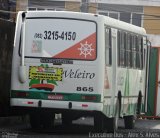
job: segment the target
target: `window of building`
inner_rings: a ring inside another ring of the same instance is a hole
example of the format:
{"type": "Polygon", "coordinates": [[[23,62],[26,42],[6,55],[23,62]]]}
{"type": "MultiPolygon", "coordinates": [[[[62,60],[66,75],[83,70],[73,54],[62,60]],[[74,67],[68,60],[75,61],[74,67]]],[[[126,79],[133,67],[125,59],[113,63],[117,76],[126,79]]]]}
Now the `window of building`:
{"type": "Polygon", "coordinates": [[[32,9],[30,8],[38,10],[41,9],[39,10],[43,9],[54,10],[60,11],[58,10],[65,10],[65,1],[56,1],[44,0],[46,1],[42,0],[28,0],[28,9],[32,9]]]}
{"type": "Polygon", "coordinates": [[[106,27],[105,30],[105,64],[107,65],[111,65],[112,63],[112,50],[111,37],[111,29],[106,27]]]}
{"type": "Polygon", "coordinates": [[[99,11],[99,14],[111,17],[111,18],[118,19],[119,21],[120,17],[120,13],[118,12],[104,11],[99,11]]]}
{"type": "Polygon", "coordinates": [[[141,22],[142,18],[141,14],[138,14],[132,13],[132,22],[131,23],[137,26],[141,26],[141,22]]]}
{"type": "Polygon", "coordinates": [[[125,22],[130,23],[131,21],[131,13],[127,13],[124,12],[120,13],[120,20],[125,22]]]}
{"type": "Polygon", "coordinates": [[[119,19],[119,12],[110,12],[108,13],[109,17],[116,19],[119,19]]]}
{"type": "Polygon", "coordinates": [[[99,11],[99,14],[106,16],[109,16],[109,12],[105,11],[99,11]]]}
{"type": "Polygon", "coordinates": [[[110,4],[98,3],[98,13],[103,15],[111,17],[125,22],[133,24],[137,26],[142,26],[142,20],[143,10],[143,6],[128,5],[126,6],[127,5],[122,5],[110,4]]]}

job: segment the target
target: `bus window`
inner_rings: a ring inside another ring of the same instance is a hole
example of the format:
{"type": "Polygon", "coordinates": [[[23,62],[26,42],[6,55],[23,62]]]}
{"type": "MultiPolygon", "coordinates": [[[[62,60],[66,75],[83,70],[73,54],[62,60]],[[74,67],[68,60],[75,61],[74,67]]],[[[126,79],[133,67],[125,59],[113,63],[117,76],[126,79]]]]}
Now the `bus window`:
{"type": "Polygon", "coordinates": [[[139,36],[138,36],[136,40],[136,66],[138,69],[142,69],[143,67],[143,38],[139,36]]]}
{"type": "Polygon", "coordinates": [[[130,34],[127,34],[126,38],[127,36],[126,41],[126,66],[131,68],[132,66],[132,53],[131,49],[132,43],[131,44],[132,40],[131,38],[132,38],[130,34]]]}
{"type": "Polygon", "coordinates": [[[137,40],[137,36],[132,36],[132,67],[134,68],[138,67],[136,65],[136,61],[137,53],[136,55],[137,51],[136,48],[137,40]]]}
{"type": "Polygon", "coordinates": [[[140,61],[140,69],[143,69],[143,37],[139,37],[139,47],[140,61]]]}
{"type": "Polygon", "coordinates": [[[118,52],[117,52],[118,54],[117,59],[118,57],[117,62],[118,60],[118,66],[120,66],[120,34],[121,36],[120,31],[118,31],[117,36],[117,45],[118,49],[117,47],[118,52]]]}
{"type": "Polygon", "coordinates": [[[140,66],[140,48],[139,41],[139,37],[137,35],[136,40],[136,68],[138,68],[139,70],[140,66]]]}
{"type": "Polygon", "coordinates": [[[111,29],[109,28],[105,28],[105,64],[107,65],[111,65],[112,63],[112,52],[111,39],[111,29]]]}
{"type": "Polygon", "coordinates": [[[125,49],[126,45],[126,33],[124,32],[118,31],[118,45],[117,43],[118,49],[118,65],[122,67],[125,67],[126,65],[125,51],[126,47],[125,49]]]}
{"type": "MultiPolygon", "coordinates": [[[[146,59],[147,60],[146,56],[147,54],[147,50],[146,49],[142,49],[143,51],[143,67],[144,69],[145,65],[147,63],[146,59]]],[[[147,43],[147,38],[145,37],[142,38],[143,42],[142,40],[143,46],[142,48],[146,47],[147,43]]]]}
{"type": "Polygon", "coordinates": [[[25,58],[41,58],[62,59],[79,60],[92,61],[96,60],[97,56],[97,24],[93,21],[80,20],[63,18],[52,18],[54,19],[49,18],[45,19],[41,18],[37,18],[34,20],[26,19],[24,28],[25,30],[25,36],[27,36],[25,39],[25,58]],[[81,25],[85,31],[81,29],[79,29],[80,27],[81,25]],[[32,27],[34,24],[34,28],[32,27]]]}

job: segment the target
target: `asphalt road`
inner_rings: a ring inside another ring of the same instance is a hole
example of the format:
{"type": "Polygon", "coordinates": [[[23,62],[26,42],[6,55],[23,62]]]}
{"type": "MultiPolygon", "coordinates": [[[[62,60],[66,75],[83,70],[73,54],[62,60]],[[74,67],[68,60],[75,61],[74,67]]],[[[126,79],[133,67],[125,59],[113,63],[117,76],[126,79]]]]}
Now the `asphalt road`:
{"type": "Polygon", "coordinates": [[[0,137],[5,138],[82,138],[90,138],[88,137],[97,138],[97,137],[104,138],[151,138],[160,138],[160,120],[137,119],[136,122],[135,129],[129,130],[124,129],[124,125],[123,120],[119,120],[119,127],[118,131],[114,134],[110,133],[93,133],[93,118],[81,118],[81,119],[74,121],[72,125],[68,126],[65,126],[61,125],[61,120],[56,120],[55,125],[55,127],[49,130],[32,130],[30,126],[27,122],[23,121],[23,123],[15,123],[11,125],[9,124],[0,124],[0,137]]]}

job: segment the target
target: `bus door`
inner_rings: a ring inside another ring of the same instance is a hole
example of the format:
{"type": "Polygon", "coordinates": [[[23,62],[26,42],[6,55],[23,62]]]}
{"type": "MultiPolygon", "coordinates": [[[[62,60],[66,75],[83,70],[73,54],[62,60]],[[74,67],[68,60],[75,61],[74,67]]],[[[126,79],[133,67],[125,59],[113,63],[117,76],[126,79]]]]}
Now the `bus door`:
{"type": "Polygon", "coordinates": [[[115,97],[117,96],[117,86],[116,88],[117,80],[117,29],[111,28],[111,36],[112,50],[112,88],[111,103],[111,111],[115,110],[114,109],[114,106],[116,101],[115,97]]]}
{"type": "Polygon", "coordinates": [[[143,54],[144,52],[144,59],[143,57],[144,61],[144,65],[145,75],[144,73],[145,79],[144,77],[145,81],[145,85],[144,88],[145,86],[144,90],[145,88],[144,93],[145,91],[144,97],[145,95],[144,100],[144,111],[147,112],[148,108],[147,110],[148,106],[148,98],[149,94],[148,96],[149,90],[149,76],[150,68],[149,70],[150,66],[149,68],[150,64],[150,58],[151,44],[147,39],[146,37],[143,37],[143,43],[144,49],[143,54]]]}

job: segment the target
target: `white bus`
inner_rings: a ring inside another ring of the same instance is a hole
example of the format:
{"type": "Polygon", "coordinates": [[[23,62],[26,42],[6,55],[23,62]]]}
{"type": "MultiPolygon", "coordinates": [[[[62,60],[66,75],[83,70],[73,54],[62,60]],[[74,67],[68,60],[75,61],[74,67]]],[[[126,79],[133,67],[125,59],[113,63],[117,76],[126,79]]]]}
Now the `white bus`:
{"type": "Polygon", "coordinates": [[[51,127],[54,122],[54,117],[55,113],[62,113],[62,122],[66,125],[70,124],[73,120],[83,116],[94,116],[94,125],[97,131],[114,131],[118,129],[118,118],[123,116],[126,128],[133,128],[136,114],[141,112],[144,108],[145,100],[146,59],[147,55],[146,34],[144,29],[136,26],[101,15],[85,13],[81,13],[61,11],[28,11],[24,12],[19,12],[17,17],[12,67],[11,94],[10,102],[12,107],[18,108],[29,113],[31,126],[34,128],[40,128],[51,127]]]}

